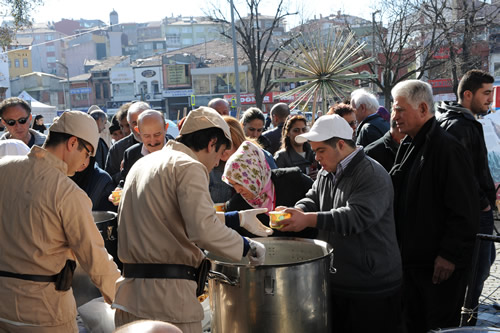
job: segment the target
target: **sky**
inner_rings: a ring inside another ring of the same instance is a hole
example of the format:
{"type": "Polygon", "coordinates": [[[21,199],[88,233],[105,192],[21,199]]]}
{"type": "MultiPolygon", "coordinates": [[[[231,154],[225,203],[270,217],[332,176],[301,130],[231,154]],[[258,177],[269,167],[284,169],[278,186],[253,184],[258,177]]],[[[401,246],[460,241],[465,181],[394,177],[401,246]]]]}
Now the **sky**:
{"type": "MultiPolygon", "coordinates": [[[[35,22],[58,21],[64,18],[69,19],[100,19],[109,25],[109,13],[114,9],[118,14],[120,23],[133,22],[139,23],[151,21],[158,21],[168,16],[204,16],[204,9],[208,9],[210,3],[214,3],[222,8],[226,8],[228,15],[227,19],[230,20],[229,6],[226,0],[147,0],[132,1],[128,0],[43,0],[44,4],[36,8],[32,16],[35,22]]],[[[335,1],[315,0],[283,0],[288,6],[289,12],[299,12],[300,14],[287,19],[289,28],[298,25],[302,20],[316,16],[332,14],[340,10],[345,13],[362,17],[370,21],[374,0],[339,0],[335,1]]],[[[274,15],[279,0],[261,0],[262,4],[259,8],[261,13],[265,15],[274,15]]],[[[244,8],[244,0],[234,0],[236,8],[244,8]]]]}

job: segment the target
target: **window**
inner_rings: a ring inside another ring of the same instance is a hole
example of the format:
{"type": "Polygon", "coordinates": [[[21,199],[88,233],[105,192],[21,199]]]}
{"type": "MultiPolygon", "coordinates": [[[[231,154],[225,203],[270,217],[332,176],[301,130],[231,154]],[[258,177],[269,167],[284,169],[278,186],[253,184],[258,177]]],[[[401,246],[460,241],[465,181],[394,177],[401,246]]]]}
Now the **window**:
{"type": "Polygon", "coordinates": [[[50,63],[56,63],[56,59],[57,61],[56,57],[50,56],[51,57],[47,57],[47,62],[50,63]]]}
{"type": "Polygon", "coordinates": [[[195,32],[202,33],[206,30],[205,29],[203,26],[196,26],[195,28],[195,32]]]}
{"type": "Polygon", "coordinates": [[[498,63],[494,63],[494,76],[496,77],[500,77],[500,62],[498,63]]]}
{"type": "Polygon", "coordinates": [[[110,94],[109,93],[109,85],[106,83],[102,83],[103,94],[103,98],[106,99],[108,99],[110,94]]]}
{"type": "Polygon", "coordinates": [[[99,83],[95,83],[95,91],[96,99],[101,99],[101,85],[99,83]]]}
{"type": "Polygon", "coordinates": [[[46,46],[46,52],[55,52],[55,46],[53,45],[50,45],[46,46]]]}
{"type": "Polygon", "coordinates": [[[18,68],[20,67],[20,63],[19,59],[15,59],[15,67],[18,68]]]}
{"type": "Polygon", "coordinates": [[[156,81],[152,81],[151,84],[153,93],[155,94],[159,93],[159,85],[158,81],[154,80],[156,81]]]}
{"type": "Polygon", "coordinates": [[[166,41],[168,45],[177,44],[181,43],[180,42],[180,37],[177,35],[173,35],[173,34],[171,35],[167,35],[166,37],[166,41]]]}
{"type": "Polygon", "coordinates": [[[140,92],[142,94],[147,94],[148,92],[147,86],[147,82],[143,81],[142,81],[139,86],[140,92]]]}
{"type": "Polygon", "coordinates": [[[185,45],[192,45],[192,39],[188,38],[184,38],[183,40],[182,38],[182,44],[185,45]]]}
{"type": "Polygon", "coordinates": [[[143,49],[146,50],[151,50],[153,47],[151,43],[146,43],[148,44],[143,44],[143,49]]]}
{"type": "Polygon", "coordinates": [[[197,75],[192,77],[193,79],[193,85],[195,93],[196,94],[210,94],[210,88],[209,84],[210,80],[209,75],[197,75]]]}
{"type": "Polygon", "coordinates": [[[49,41],[54,39],[52,34],[47,34],[46,37],[46,41],[49,41]]]}
{"type": "Polygon", "coordinates": [[[182,29],[182,33],[192,33],[192,28],[190,27],[183,27],[182,29]]]}
{"type": "Polygon", "coordinates": [[[8,61],[9,68],[13,67],[12,66],[12,62],[10,58],[8,61]]]}
{"type": "Polygon", "coordinates": [[[28,63],[28,59],[24,58],[23,61],[23,67],[26,68],[29,66],[28,63]]]}

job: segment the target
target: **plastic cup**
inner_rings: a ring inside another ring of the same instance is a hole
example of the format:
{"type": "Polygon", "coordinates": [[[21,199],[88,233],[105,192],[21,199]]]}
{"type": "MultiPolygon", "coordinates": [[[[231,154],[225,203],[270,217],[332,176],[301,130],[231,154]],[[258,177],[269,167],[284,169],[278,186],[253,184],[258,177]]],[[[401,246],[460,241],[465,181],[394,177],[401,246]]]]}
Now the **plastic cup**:
{"type": "Polygon", "coordinates": [[[214,203],[214,207],[216,211],[217,212],[225,212],[225,203],[216,203],[215,205],[214,203]]]}
{"type": "Polygon", "coordinates": [[[291,217],[291,215],[290,213],[286,213],[282,211],[271,211],[270,213],[269,211],[270,221],[270,227],[274,229],[280,229],[284,226],[283,225],[279,225],[277,224],[278,222],[291,217]]]}

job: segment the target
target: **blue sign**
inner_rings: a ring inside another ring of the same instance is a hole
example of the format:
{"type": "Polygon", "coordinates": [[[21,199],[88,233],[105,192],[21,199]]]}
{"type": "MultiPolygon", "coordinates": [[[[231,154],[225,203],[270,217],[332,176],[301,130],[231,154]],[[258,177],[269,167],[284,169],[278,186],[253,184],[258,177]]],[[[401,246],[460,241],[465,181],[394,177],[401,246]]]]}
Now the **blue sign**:
{"type": "Polygon", "coordinates": [[[90,94],[91,92],[91,88],[89,87],[86,87],[82,88],[78,88],[70,89],[70,94],[90,94]]]}

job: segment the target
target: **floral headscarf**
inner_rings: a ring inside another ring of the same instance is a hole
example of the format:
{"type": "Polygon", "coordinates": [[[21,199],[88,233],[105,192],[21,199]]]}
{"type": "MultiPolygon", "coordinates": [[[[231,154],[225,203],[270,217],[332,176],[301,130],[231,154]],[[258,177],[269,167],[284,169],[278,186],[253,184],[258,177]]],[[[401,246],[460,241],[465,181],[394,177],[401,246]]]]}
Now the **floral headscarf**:
{"type": "Polygon", "coordinates": [[[248,141],[244,141],[233,155],[227,160],[222,178],[223,181],[229,184],[228,178],[245,188],[255,195],[255,199],[249,200],[244,198],[247,203],[254,208],[268,208],[268,212],[274,210],[274,186],[271,180],[271,170],[266,160],[261,148],[248,141]]]}

